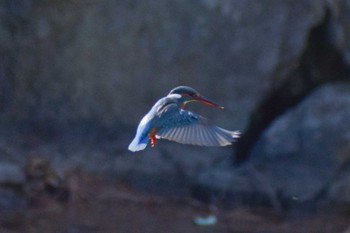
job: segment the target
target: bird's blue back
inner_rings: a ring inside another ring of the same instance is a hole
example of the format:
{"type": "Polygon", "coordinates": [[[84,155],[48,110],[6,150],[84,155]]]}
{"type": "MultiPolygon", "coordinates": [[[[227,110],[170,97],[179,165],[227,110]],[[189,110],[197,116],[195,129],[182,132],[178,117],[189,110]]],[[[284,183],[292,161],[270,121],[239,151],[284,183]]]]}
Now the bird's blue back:
{"type": "Polygon", "coordinates": [[[162,128],[171,128],[179,126],[184,126],[192,123],[198,120],[198,115],[194,113],[187,111],[181,109],[179,104],[181,104],[178,99],[182,96],[175,94],[173,95],[169,95],[160,99],[156,103],[148,113],[144,116],[139,125],[137,129],[137,133],[136,137],[139,138],[139,143],[147,143],[149,139],[148,140],[148,135],[151,130],[155,128],[159,129],[162,128]],[[177,115],[179,117],[173,117],[177,115]],[[190,115],[190,117],[187,116],[190,115]]]}

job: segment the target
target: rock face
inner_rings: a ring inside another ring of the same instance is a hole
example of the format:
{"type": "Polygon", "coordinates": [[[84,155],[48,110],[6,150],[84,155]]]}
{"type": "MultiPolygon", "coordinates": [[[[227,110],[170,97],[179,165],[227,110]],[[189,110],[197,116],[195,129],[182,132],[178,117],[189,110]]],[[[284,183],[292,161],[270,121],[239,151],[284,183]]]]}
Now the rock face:
{"type": "MultiPolygon", "coordinates": [[[[342,187],[349,181],[347,169],[341,170],[344,183],[333,184],[335,174],[349,158],[349,99],[348,82],[332,84],[333,80],[309,90],[294,105],[288,106],[262,129],[251,144],[251,160],[242,168],[233,168],[231,164],[231,148],[205,148],[186,146],[160,141],[157,147],[132,155],[126,150],[138,122],[158,98],[165,95],[175,86],[185,84],[193,87],[225,107],[225,112],[199,106],[192,107],[224,128],[245,130],[249,128],[260,103],[287,80],[294,84],[291,93],[307,85],[308,80],[293,78],[293,73],[300,63],[315,64],[304,60],[307,49],[314,48],[309,39],[311,31],[324,22],[327,24],[327,41],[342,59],[342,67],[350,65],[350,4],[347,0],[333,1],[231,1],[227,0],[177,1],[115,1],[111,0],[91,1],[72,0],[60,1],[29,1],[14,0],[0,2],[0,118],[3,129],[0,136],[4,152],[0,157],[0,161],[22,166],[27,155],[37,153],[54,160],[54,164],[64,170],[79,166],[98,172],[109,172],[138,186],[150,189],[161,186],[165,190],[191,190],[197,196],[214,189],[220,193],[228,193],[237,200],[244,196],[251,203],[292,204],[296,201],[312,201],[325,190],[324,200],[342,196],[342,187]]],[[[336,75],[338,71],[336,61],[326,76],[336,75]]],[[[271,109],[261,108],[267,113],[271,109]]],[[[316,72],[310,77],[318,77],[316,72]]]]}
{"type": "Polygon", "coordinates": [[[185,84],[193,86],[225,105],[228,110],[228,115],[236,115],[224,123],[233,127],[245,124],[245,120],[257,101],[268,89],[271,82],[270,76],[280,62],[287,62],[301,54],[309,29],[322,19],[324,7],[317,1],[301,1],[290,6],[284,3],[266,4],[253,2],[209,1],[190,3],[186,1],[166,1],[160,5],[157,1],[149,1],[139,4],[128,1],[110,1],[104,0],[87,3],[83,1],[60,1],[48,3],[22,3],[22,1],[8,1],[2,4],[4,22],[2,27],[5,32],[4,52],[5,56],[3,78],[9,87],[3,86],[4,90],[13,91],[7,95],[8,108],[6,112],[16,119],[60,120],[62,123],[92,119],[111,124],[115,121],[133,126],[158,98],[166,94],[176,85],[185,84]],[[286,30],[291,27],[297,29],[286,30]]]}

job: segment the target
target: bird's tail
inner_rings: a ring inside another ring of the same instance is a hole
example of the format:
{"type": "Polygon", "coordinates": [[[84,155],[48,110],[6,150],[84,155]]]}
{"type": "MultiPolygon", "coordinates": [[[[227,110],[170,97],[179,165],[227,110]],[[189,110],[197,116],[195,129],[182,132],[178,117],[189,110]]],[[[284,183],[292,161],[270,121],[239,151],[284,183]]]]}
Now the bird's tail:
{"type": "Polygon", "coordinates": [[[147,137],[143,140],[140,140],[140,138],[136,136],[130,144],[128,148],[130,151],[134,152],[139,151],[145,149],[148,143],[149,139],[147,137]]]}

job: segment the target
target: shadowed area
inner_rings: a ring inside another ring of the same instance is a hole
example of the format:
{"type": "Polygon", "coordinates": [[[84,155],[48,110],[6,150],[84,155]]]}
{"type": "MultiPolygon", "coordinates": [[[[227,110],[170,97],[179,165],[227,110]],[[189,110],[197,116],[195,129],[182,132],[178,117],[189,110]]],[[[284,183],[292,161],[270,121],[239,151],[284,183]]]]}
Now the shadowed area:
{"type": "Polygon", "coordinates": [[[283,80],[274,85],[268,93],[252,112],[250,118],[248,126],[244,134],[237,144],[237,148],[234,155],[236,165],[248,159],[251,151],[264,130],[270,126],[272,122],[305,99],[311,92],[321,85],[333,82],[350,81],[350,69],[349,65],[345,60],[343,55],[336,46],[333,36],[334,30],[331,20],[331,15],[330,10],[326,10],[323,22],[311,29],[306,45],[305,51],[301,55],[300,59],[296,64],[292,64],[293,68],[283,78],[283,74],[276,72],[273,77],[283,80]]]}

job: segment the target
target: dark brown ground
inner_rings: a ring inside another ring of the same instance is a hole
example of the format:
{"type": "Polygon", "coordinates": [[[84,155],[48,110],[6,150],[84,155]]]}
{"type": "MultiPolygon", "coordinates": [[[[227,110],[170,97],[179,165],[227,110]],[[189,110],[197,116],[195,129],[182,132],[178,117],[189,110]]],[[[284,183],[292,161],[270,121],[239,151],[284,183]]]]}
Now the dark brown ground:
{"type": "Polygon", "coordinates": [[[350,231],[350,215],[321,214],[305,217],[285,217],[271,210],[263,209],[256,210],[245,208],[226,209],[211,207],[190,200],[149,194],[134,190],[126,185],[112,182],[102,181],[94,176],[87,176],[82,173],[78,173],[67,179],[70,192],[70,199],[66,202],[60,202],[45,194],[41,194],[34,204],[17,211],[2,211],[0,215],[0,232],[27,232],[31,233],[44,232],[91,233],[102,232],[139,233],[177,233],[181,232],[192,233],[238,232],[257,233],[304,233],[334,233],[350,231]],[[217,225],[208,226],[199,226],[194,224],[193,219],[197,216],[206,216],[214,213],[218,219],[217,225]]]}

